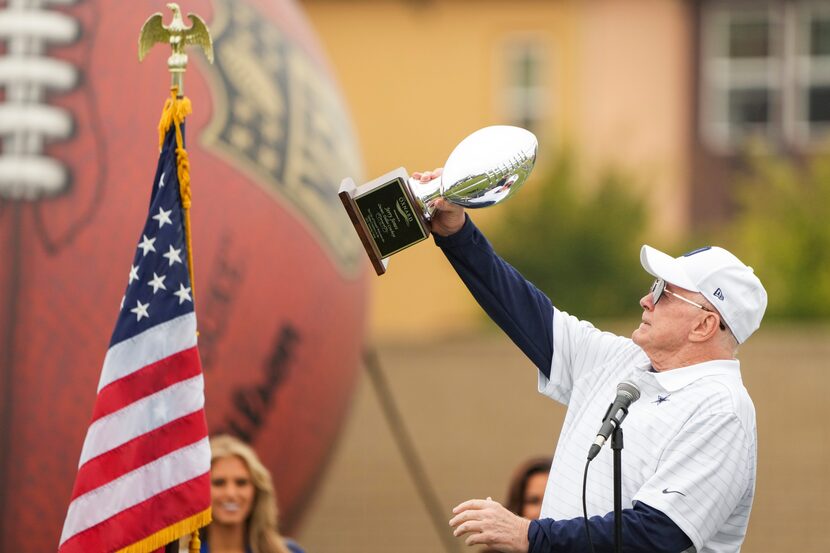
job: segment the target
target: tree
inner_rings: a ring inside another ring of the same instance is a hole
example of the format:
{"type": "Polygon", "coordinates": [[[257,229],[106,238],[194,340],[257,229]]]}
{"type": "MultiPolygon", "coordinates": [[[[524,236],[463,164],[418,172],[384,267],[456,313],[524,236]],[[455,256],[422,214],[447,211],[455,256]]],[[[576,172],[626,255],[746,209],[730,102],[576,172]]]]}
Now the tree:
{"type": "Polygon", "coordinates": [[[817,155],[804,165],[788,160],[769,156],[762,149],[754,148],[749,155],[749,172],[739,180],[737,198],[740,209],[734,224],[735,234],[740,250],[747,253],[747,261],[753,263],[769,295],[768,314],[773,316],[814,318],[830,316],[830,154],[817,155]]]}
{"type": "Polygon", "coordinates": [[[649,282],[639,263],[639,251],[643,232],[648,224],[644,202],[634,194],[630,179],[612,171],[605,172],[596,183],[585,182],[577,173],[572,155],[566,152],[557,156],[550,171],[504,205],[499,221],[491,234],[494,246],[502,256],[551,298],[557,307],[580,317],[612,317],[637,313],[640,309],[637,301],[645,292],[649,282]]]}

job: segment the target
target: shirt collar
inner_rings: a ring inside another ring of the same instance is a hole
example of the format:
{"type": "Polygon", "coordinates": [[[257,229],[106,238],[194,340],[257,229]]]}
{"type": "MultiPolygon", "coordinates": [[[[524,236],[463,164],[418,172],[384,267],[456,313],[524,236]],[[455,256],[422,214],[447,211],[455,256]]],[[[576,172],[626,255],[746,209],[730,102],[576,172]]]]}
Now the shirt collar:
{"type": "MultiPolygon", "coordinates": [[[[660,372],[653,372],[649,373],[662,388],[669,392],[675,392],[702,378],[710,376],[730,376],[741,380],[739,360],[731,360],[714,360],[684,367],[660,372]]],[[[643,370],[648,370],[652,367],[648,364],[637,367],[643,370]]]]}

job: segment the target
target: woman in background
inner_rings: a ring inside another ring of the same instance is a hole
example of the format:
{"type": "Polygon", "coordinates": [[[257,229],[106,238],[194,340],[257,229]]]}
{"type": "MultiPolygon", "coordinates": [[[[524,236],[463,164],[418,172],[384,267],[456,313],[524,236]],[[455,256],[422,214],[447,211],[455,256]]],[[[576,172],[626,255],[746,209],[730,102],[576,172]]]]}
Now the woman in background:
{"type": "MultiPolygon", "coordinates": [[[[543,499],[552,462],[552,457],[535,457],[525,461],[516,468],[510,481],[504,506],[515,514],[531,520],[539,518],[543,499]]],[[[497,550],[485,547],[477,550],[477,553],[499,553],[497,550]]]]}
{"type": "Polygon", "coordinates": [[[510,482],[505,507],[512,512],[518,515],[532,520],[539,518],[540,512],[552,461],[550,457],[532,458],[521,464],[516,470],[510,482]]]}
{"type": "Polygon", "coordinates": [[[277,523],[277,503],[271,476],[252,448],[240,440],[228,435],[220,435],[211,438],[211,490],[213,522],[202,531],[202,553],[303,553],[301,548],[292,541],[280,536],[277,523]]]}

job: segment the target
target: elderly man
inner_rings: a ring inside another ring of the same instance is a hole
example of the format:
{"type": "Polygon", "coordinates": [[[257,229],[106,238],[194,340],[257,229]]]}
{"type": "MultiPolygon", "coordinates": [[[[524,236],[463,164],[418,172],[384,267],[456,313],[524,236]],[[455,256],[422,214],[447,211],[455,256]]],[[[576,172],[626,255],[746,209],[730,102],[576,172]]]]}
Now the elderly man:
{"type": "MultiPolygon", "coordinates": [[[[640,299],[642,321],[630,339],[599,331],[590,324],[556,309],[550,300],[497,255],[461,208],[440,200],[431,226],[437,243],[481,306],[538,367],[538,391],[568,406],[547,485],[540,519],[532,521],[516,516],[491,499],[466,501],[455,508],[450,523],[456,536],[467,535],[467,544],[484,544],[505,552],[589,551],[582,508],[582,479],[588,449],[621,380],[633,382],[642,393],[626,418],[622,488],[624,545],[627,552],[739,552],[746,532],[754,491],[756,467],[756,434],[754,406],[741,380],[737,349],[759,326],[768,301],[765,290],[751,268],[722,248],[702,248],[676,259],[645,245],[641,250],[641,264],[656,279],[650,291],[640,299]]],[[[604,448],[592,464],[586,499],[592,541],[598,552],[613,550],[613,469],[610,448],[604,448]]],[[[437,175],[429,172],[414,175],[425,182],[437,175]]]]}

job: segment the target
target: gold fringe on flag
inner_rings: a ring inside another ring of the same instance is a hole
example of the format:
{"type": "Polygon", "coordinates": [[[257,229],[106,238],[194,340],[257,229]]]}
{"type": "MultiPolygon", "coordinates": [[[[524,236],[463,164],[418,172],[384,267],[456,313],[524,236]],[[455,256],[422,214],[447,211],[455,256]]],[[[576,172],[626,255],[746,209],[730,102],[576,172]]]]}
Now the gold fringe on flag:
{"type": "MultiPolygon", "coordinates": [[[[154,551],[165,546],[170,543],[178,540],[183,536],[189,533],[193,533],[198,534],[197,530],[211,522],[211,507],[199,513],[176,523],[155,533],[140,541],[132,544],[118,551],[117,553],[142,553],[154,551]]],[[[194,551],[193,547],[193,540],[190,541],[190,552],[194,551]]],[[[198,547],[195,551],[198,552],[198,547]]]]}
{"type": "Polygon", "coordinates": [[[190,172],[188,155],[184,147],[181,126],[185,119],[192,111],[191,101],[186,97],[178,97],[178,87],[174,86],[171,89],[171,97],[165,102],[158,128],[159,136],[159,148],[162,148],[164,138],[171,125],[175,124],[177,148],[177,172],[183,209],[189,273],[191,284],[191,295],[195,305],[195,284],[193,264],[192,241],[190,218],[190,209],[192,201],[192,195],[190,185],[190,172]]]}

